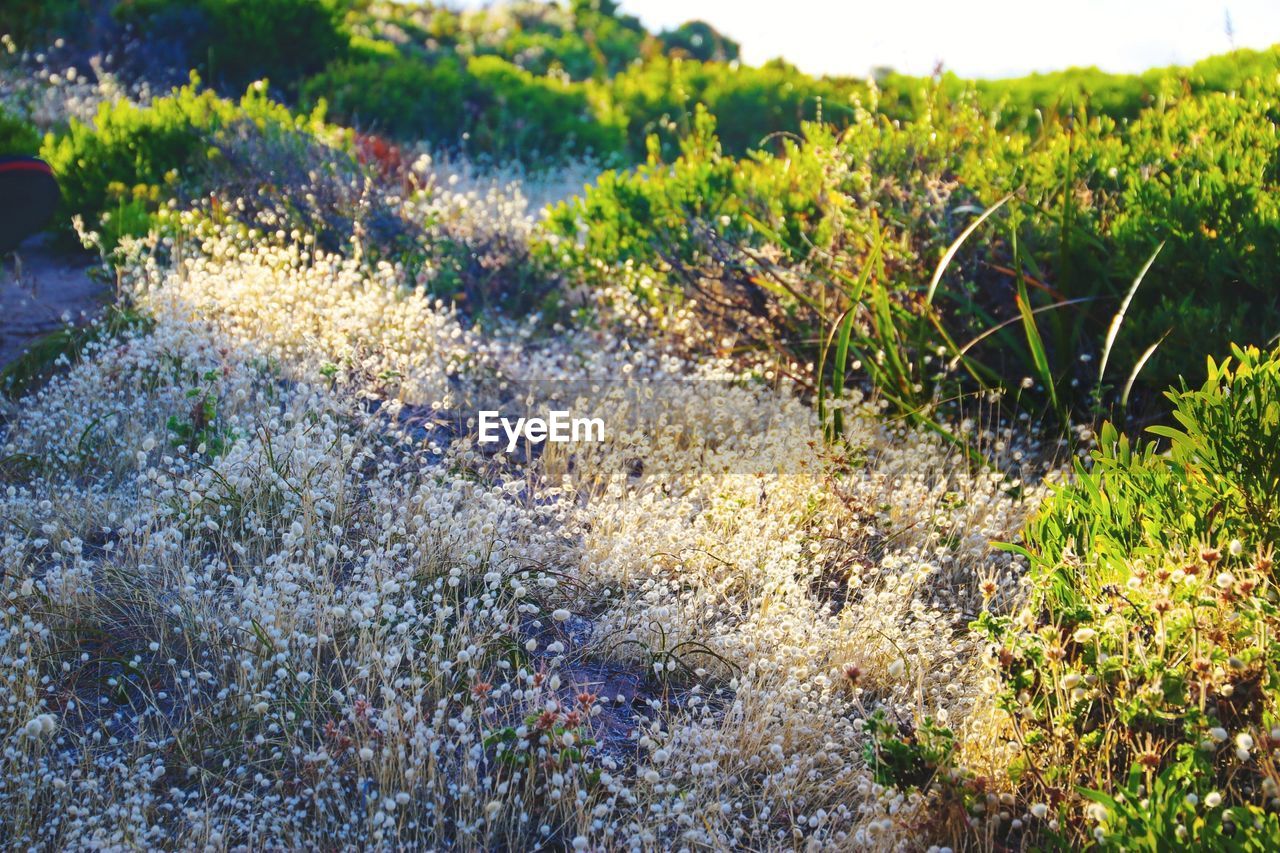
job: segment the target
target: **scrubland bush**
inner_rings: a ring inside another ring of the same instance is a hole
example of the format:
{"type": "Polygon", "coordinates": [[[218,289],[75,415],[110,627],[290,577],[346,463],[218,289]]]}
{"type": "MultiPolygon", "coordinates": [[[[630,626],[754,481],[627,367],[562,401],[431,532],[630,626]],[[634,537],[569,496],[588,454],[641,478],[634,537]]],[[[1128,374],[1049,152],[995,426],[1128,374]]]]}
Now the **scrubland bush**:
{"type": "Polygon", "coordinates": [[[308,80],[303,90],[303,102],[315,104],[324,99],[330,113],[336,120],[388,134],[396,138],[422,140],[445,149],[458,147],[468,126],[463,66],[455,59],[445,59],[431,65],[419,61],[394,59],[338,63],[308,80]]]}
{"type": "Polygon", "coordinates": [[[717,30],[705,21],[696,20],[684,23],[670,30],[665,30],[659,35],[668,53],[680,58],[689,58],[704,62],[733,62],[739,59],[740,45],[717,30]]]}
{"type": "Polygon", "coordinates": [[[164,0],[126,0],[117,6],[116,16],[139,27],[144,35],[153,30],[184,41],[190,66],[208,80],[238,92],[251,83],[264,78],[290,92],[308,76],[314,74],[349,51],[350,40],[342,24],[346,4],[337,0],[199,0],[193,3],[164,0]]]}
{"type": "Polygon", "coordinates": [[[1266,341],[1280,321],[1268,297],[1275,277],[1265,259],[1274,254],[1276,197],[1265,189],[1274,180],[1275,80],[1250,83],[1239,95],[1187,96],[1142,114],[1123,128],[1106,116],[1046,125],[1034,136],[1002,131],[971,99],[953,102],[937,91],[927,111],[913,122],[899,122],[868,108],[838,138],[812,124],[804,141],[787,140],[780,151],[732,161],[713,140],[686,146],[669,170],[656,159],[633,175],[610,175],[550,218],[556,252],[587,278],[627,264],[645,266],[644,289],[693,292],[708,287],[746,299],[750,314],[774,316],[775,339],[801,343],[798,354],[817,360],[819,345],[842,317],[852,316],[853,358],[898,359],[881,385],[912,411],[928,405],[938,388],[954,388],[943,365],[989,389],[1035,385],[1019,397],[1031,406],[1052,406],[1058,417],[1126,400],[1138,367],[1149,386],[1161,387],[1198,362],[1204,346],[1266,341]],[[990,206],[1002,204],[981,227],[981,246],[960,247],[939,282],[931,274],[953,239],[990,206]],[[864,295],[855,283],[868,271],[867,295],[888,289],[881,307],[846,313],[864,295]],[[1136,292],[1132,282],[1163,244],[1136,292]],[[1111,371],[1099,377],[1100,354],[1111,371]],[[1118,336],[1107,333],[1119,313],[1118,336]]]}
{"type": "MultiPolygon", "coordinates": [[[[318,131],[319,114],[303,119],[268,99],[260,87],[252,87],[238,103],[223,99],[193,83],[142,106],[126,101],[102,104],[91,124],[72,119],[65,134],[46,136],[41,152],[57,174],[62,192],[60,228],[67,229],[73,216],[83,216],[87,226],[94,229],[106,214],[105,249],[113,248],[122,235],[145,233],[162,200],[186,192],[200,194],[202,185],[211,189],[209,175],[217,170],[223,147],[248,134],[274,137],[307,135],[318,131]]],[[[259,182],[271,180],[270,173],[257,176],[259,182]]]]}
{"type": "Polygon", "coordinates": [[[425,139],[439,145],[455,146],[463,132],[470,135],[472,153],[537,163],[541,156],[590,151],[595,157],[643,158],[646,135],[659,132],[667,155],[677,151],[680,133],[689,129],[696,104],[704,104],[720,121],[722,145],[735,154],[755,149],[773,133],[798,131],[802,122],[820,117],[841,127],[851,118],[850,95],[866,89],[853,81],[816,80],[779,61],[757,68],[732,64],[717,52],[724,39],[704,25],[683,35],[685,47],[664,47],[611,5],[599,8],[583,2],[569,11],[523,3],[455,19],[447,10],[373,6],[353,18],[360,45],[380,47],[327,69],[304,86],[304,98],[309,104],[325,96],[340,116],[406,139],[425,139]],[[706,39],[715,61],[686,59],[693,36],[706,39]],[[509,105],[502,111],[492,109],[493,102],[509,105]]]}
{"type": "MultiPolygon", "coordinates": [[[[949,97],[954,99],[969,90],[975,93],[985,108],[998,116],[1001,125],[1032,130],[1045,120],[1071,114],[1105,115],[1119,122],[1136,118],[1141,111],[1186,94],[1230,93],[1239,91],[1251,80],[1272,78],[1280,69],[1280,51],[1275,47],[1261,51],[1242,49],[1200,61],[1191,66],[1157,68],[1135,75],[1105,73],[1096,68],[1077,68],[999,80],[966,81],[949,72],[935,82],[949,97]]],[[[917,114],[932,87],[928,81],[888,72],[876,78],[903,116],[917,114]]]]}
{"type": "Polygon", "coordinates": [[[982,618],[976,626],[990,637],[1003,707],[1024,753],[1011,769],[1020,811],[1039,811],[1029,826],[1077,845],[1094,836],[1108,848],[1149,849],[1221,844],[1226,838],[1239,849],[1264,850],[1280,842],[1276,751],[1280,746],[1280,661],[1275,648],[1277,588],[1272,556],[1280,517],[1275,488],[1280,484],[1280,354],[1238,349],[1221,363],[1210,362],[1204,386],[1169,392],[1177,427],[1151,428],[1170,443],[1167,453],[1104,427],[1090,465],[1077,461],[1074,482],[1062,485],[1024,533],[1035,591],[1019,615],[982,618]]]}
{"type": "Polygon", "coordinates": [[[37,153],[40,147],[40,135],[32,124],[19,116],[13,114],[0,105],[0,151],[4,154],[18,154],[33,155],[37,153]]]}
{"type": "Polygon", "coordinates": [[[378,60],[335,65],[308,82],[303,93],[309,103],[330,102],[337,118],[404,139],[424,141],[441,150],[455,150],[500,162],[512,160],[539,163],[589,155],[604,160],[620,155],[626,146],[621,127],[606,100],[584,85],[534,75],[496,56],[481,56],[461,63],[449,57],[429,66],[410,59],[378,60]]]}
{"type": "Polygon", "coordinates": [[[25,47],[46,38],[52,33],[62,33],[75,26],[82,26],[88,3],[83,0],[11,0],[6,4],[4,21],[0,25],[0,34],[8,35],[25,47]]]}
{"type": "Polygon", "coordinates": [[[763,146],[777,150],[776,134],[798,133],[805,122],[821,119],[841,129],[852,120],[851,97],[865,93],[865,87],[858,82],[811,78],[784,62],[774,61],[759,68],[714,62],[703,63],[661,58],[634,67],[616,76],[609,84],[611,96],[627,122],[629,140],[637,157],[645,153],[641,142],[654,133],[661,139],[664,159],[671,159],[679,150],[679,139],[692,131],[695,111],[700,104],[716,119],[721,144],[726,152],[740,156],[763,146]]]}
{"type": "Polygon", "coordinates": [[[624,140],[617,120],[606,103],[595,96],[590,88],[532,75],[496,57],[479,57],[468,61],[468,109],[473,116],[469,131],[476,150],[500,158],[524,159],[528,162],[539,162],[539,155],[563,153],[607,158],[623,148],[624,140]]]}

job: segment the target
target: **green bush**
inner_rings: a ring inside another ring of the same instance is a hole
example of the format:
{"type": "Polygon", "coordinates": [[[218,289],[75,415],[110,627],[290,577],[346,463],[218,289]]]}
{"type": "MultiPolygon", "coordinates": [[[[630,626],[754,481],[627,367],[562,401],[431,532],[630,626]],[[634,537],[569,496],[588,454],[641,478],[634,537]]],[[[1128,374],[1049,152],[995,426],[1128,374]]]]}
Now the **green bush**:
{"type": "Polygon", "coordinates": [[[462,14],[443,6],[427,4],[358,4],[350,17],[352,31],[360,38],[379,39],[382,32],[398,30],[407,36],[396,44],[404,57],[432,62],[448,57],[496,56],[538,76],[566,75],[573,81],[609,78],[663,46],[647,32],[636,17],[622,14],[616,2],[592,0],[558,4],[520,0],[462,14]]]}
{"type": "Polygon", "coordinates": [[[0,155],[34,155],[39,151],[41,138],[35,127],[30,123],[6,110],[0,105],[0,155]]]}
{"type": "Polygon", "coordinates": [[[696,133],[685,139],[684,154],[670,169],[655,159],[635,170],[604,172],[584,196],[561,203],[550,210],[547,220],[557,251],[561,252],[569,268],[590,269],[592,259],[611,265],[630,263],[653,266],[660,262],[662,246],[691,253],[697,248],[689,236],[690,225],[713,220],[733,204],[734,189],[738,185],[736,163],[721,156],[710,133],[696,133]]]}
{"type": "Polygon", "coordinates": [[[1061,490],[1028,529],[1027,538],[1046,577],[1061,573],[1054,583],[1063,600],[1125,580],[1127,568],[1137,557],[1162,555],[1181,543],[1238,539],[1259,544],[1280,540],[1280,370],[1280,351],[1264,357],[1256,348],[1233,348],[1234,356],[1219,363],[1209,358],[1206,379],[1201,387],[1168,393],[1176,426],[1153,426],[1151,432],[1170,441],[1169,452],[1159,452],[1155,442],[1135,447],[1112,427],[1104,427],[1089,465],[1076,463],[1076,485],[1061,490]],[[1073,561],[1073,554],[1089,560],[1086,574],[1073,561]]]}
{"type": "Polygon", "coordinates": [[[399,58],[391,60],[346,61],[334,65],[307,81],[302,90],[302,101],[307,104],[318,104],[322,99],[328,103],[328,112],[340,121],[400,138],[422,140],[448,148],[457,147],[465,128],[464,89],[463,69],[457,61],[448,59],[429,65],[421,61],[399,58]]]}
{"type": "Polygon", "coordinates": [[[968,81],[948,72],[933,82],[889,72],[877,78],[900,117],[920,116],[930,99],[929,92],[937,86],[952,100],[971,90],[986,109],[996,115],[1002,126],[1034,130],[1043,120],[1069,114],[1104,115],[1119,122],[1136,118],[1141,111],[1186,94],[1228,93],[1239,90],[1252,80],[1273,78],[1280,69],[1280,46],[1260,51],[1243,49],[1207,59],[1190,66],[1157,68],[1138,74],[1111,74],[1095,68],[1074,68],[1007,79],[968,81]]]}
{"type": "Polygon", "coordinates": [[[704,62],[734,62],[738,60],[740,51],[739,44],[718,31],[707,22],[694,19],[673,29],[664,31],[659,35],[667,54],[704,62]]]}
{"type": "Polygon", "coordinates": [[[603,95],[588,85],[535,75],[496,56],[473,57],[463,65],[450,57],[429,65],[415,59],[376,59],[336,64],[304,86],[304,102],[313,104],[325,99],[337,116],[367,128],[499,160],[519,159],[529,163],[569,156],[617,157],[626,147],[621,122],[603,95]]]}
{"type": "Polygon", "coordinates": [[[815,79],[778,60],[757,68],[735,64],[690,62],[677,60],[656,60],[636,66],[615,77],[608,86],[613,100],[626,119],[632,151],[638,156],[645,154],[641,144],[650,135],[657,134],[663,144],[663,156],[669,159],[679,152],[679,138],[691,130],[695,106],[702,105],[716,119],[721,147],[730,154],[743,155],[764,145],[776,151],[779,144],[768,145],[770,138],[780,134],[799,134],[803,124],[820,118],[840,130],[853,121],[851,97],[865,94],[867,88],[854,80],[815,79]]]}
{"type": "Polygon", "coordinates": [[[719,250],[750,249],[771,245],[770,235],[754,226],[747,216],[780,224],[785,249],[793,260],[805,256],[813,246],[829,247],[836,235],[816,201],[822,184],[821,163],[793,142],[788,150],[794,160],[766,157],[740,161],[723,153],[715,131],[715,119],[704,107],[696,109],[693,131],[681,140],[680,154],[670,166],[661,160],[657,138],[652,138],[649,162],[635,169],[605,172],[581,197],[561,203],[547,212],[547,240],[541,251],[571,274],[576,271],[608,283],[618,266],[646,272],[654,288],[641,294],[650,300],[682,299],[689,295],[678,285],[703,277],[702,263],[719,250]]]}
{"type": "MultiPolygon", "coordinates": [[[[972,93],[955,100],[938,87],[915,121],[895,120],[871,98],[837,137],[808,124],[805,139],[786,138],[733,164],[721,162],[723,143],[677,155],[670,171],[655,165],[588,190],[582,206],[553,218],[553,232],[563,239],[583,233],[582,251],[605,266],[644,261],[677,290],[705,280],[739,291],[751,291],[760,278],[748,262],[723,262],[738,250],[767,255],[795,281],[753,301],[781,340],[812,341],[823,336],[848,306],[845,284],[857,280],[876,240],[884,252],[864,298],[888,288],[887,310],[855,312],[854,332],[879,327],[872,352],[894,353],[893,395],[912,412],[973,385],[1018,390],[1017,402],[1035,413],[1050,407],[1058,419],[1122,405],[1132,398],[1150,406],[1145,388],[1160,387],[1195,369],[1205,348],[1225,348],[1232,339],[1259,345],[1280,331],[1273,258],[1280,252],[1275,186],[1280,160],[1276,153],[1277,81],[1249,82],[1238,95],[1185,95],[1146,110],[1123,126],[1106,116],[1047,122],[1034,135],[1004,129],[972,93]],[[1005,204],[953,258],[943,278],[931,289],[933,273],[949,244],[983,211],[1003,199],[1005,204]],[[722,189],[704,188],[696,205],[680,208],[689,193],[675,177],[696,174],[705,167],[734,174],[722,189]],[[727,235],[702,210],[761,226],[727,235]],[[827,309],[806,312],[796,290],[816,300],[827,293],[827,309]],[[650,221],[633,210],[641,202],[665,218],[650,221]],[[1162,245],[1150,269],[1130,297],[1134,279],[1162,245]],[[1125,299],[1127,310],[1110,330],[1125,299]]],[[[614,85],[632,121],[644,111],[671,110],[684,82],[693,80],[715,94],[705,65],[687,73],[676,64],[621,76],[614,85]]]]}
{"type": "Polygon", "coordinates": [[[174,0],[125,0],[117,9],[116,16],[138,25],[145,33],[161,33],[186,40],[193,66],[206,78],[238,91],[263,78],[291,92],[306,78],[347,53],[351,42],[343,24],[345,4],[339,0],[196,0],[189,2],[174,0]]]}
{"type": "Polygon", "coordinates": [[[514,157],[535,160],[541,155],[567,154],[577,155],[590,154],[604,159],[623,149],[624,139],[621,123],[605,100],[587,86],[533,75],[497,57],[476,57],[467,62],[467,106],[471,147],[475,150],[500,158],[514,157]]]}
{"type": "Polygon", "coordinates": [[[1120,263],[1135,269],[1160,241],[1166,241],[1151,293],[1141,293],[1134,319],[1134,340],[1150,342],[1171,331],[1163,346],[1178,359],[1156,360],[1149,378],[1164,385],[1175,380],[1187,356],[1234,341],[1263,344],[1280,330],[1274,294],[1280,281],[1273,259],[1280,256],[1280,186],[1280,86],[1248,84],[1238,95],[1213,94],[1180,99],[1166,109],[1147,111],[1127,129],[1125,156],[1112,191],[1107,175],[1097,175],[1098,192],[1112,195],[1103,234],[1120,263]]]}
{"type": "Polygon", "coordinates": [[[43,47],[45,42],[51,41],[57,35],[69,35],[88,12],[89,0],[6,0],[4,21],[0,25],[0,34],[9,34],[22,48],[33,49],[43,47]]]}
{"type": "Polygon", "coordinates": [[[92,125],[73,120],[65,133],[47,136],[40,151],[58,176],[63,198],[57,226],[67,233],[73,215],[83,216],[87,227],[94,228],[110,213],[103,232],[105,248],[112,248],[122,235],[146,230],[148,215],[161,203],[159,187],[166,186],[165,197],[177,194],[181,182],[189,192],[199,176],[221,157],[219,147],[247,126],[271,133],[309,132],[319,125],[319,115],[297,119],[286,108],[269,100],[260,88],[253,88],[235,103],[199,87],[195,81],[142,107],[125,101],[102,104],[92,125]]]}
{"type": "Polygon", "coordinates": [[[1274,811],[1279,790],[1273,751],[1280,743],[1280,658],[1273,638],[1280,627],[1273,553],[1280,523],[1280,351],[1235,348],[1233,358],[1211,362],[1204,386],[1169,393],[1178,427],[1153,427],[1152,432],[1170,442],[1166,453],[1152,443],[1133,444],[1107,425],[1089,464],[1077,463],[1074,482],[1062,485],[1026,530],[1023,552],[1032,562],[1033,593],[1023,612],[1014,616],[983,615],[975,627],[990,640],[1002,688],[1001,699],[1024,755],[1010,770],[1024,809],[1037,802],[1057,804],[1066,812],[1084,799],[1098,805],[1096,837],[1109,847],[1155,850],[1207,843],[1216,825],[1244,849],[1272,849],[1278,837],[1274,811]]]}

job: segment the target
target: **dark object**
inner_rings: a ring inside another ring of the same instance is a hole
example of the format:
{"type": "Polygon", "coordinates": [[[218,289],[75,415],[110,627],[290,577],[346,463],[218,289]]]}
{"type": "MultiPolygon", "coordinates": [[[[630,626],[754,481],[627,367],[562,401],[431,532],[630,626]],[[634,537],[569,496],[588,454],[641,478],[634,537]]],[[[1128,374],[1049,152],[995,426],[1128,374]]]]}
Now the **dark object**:
{"type": "Polygon", "coordinates": [[[22,241],[43,229],[53,217],[60,199],[58,184],[48,164],[36,157],[24,156],[0,156],[0,254],[7,253],[17,247],[22,241]]]}

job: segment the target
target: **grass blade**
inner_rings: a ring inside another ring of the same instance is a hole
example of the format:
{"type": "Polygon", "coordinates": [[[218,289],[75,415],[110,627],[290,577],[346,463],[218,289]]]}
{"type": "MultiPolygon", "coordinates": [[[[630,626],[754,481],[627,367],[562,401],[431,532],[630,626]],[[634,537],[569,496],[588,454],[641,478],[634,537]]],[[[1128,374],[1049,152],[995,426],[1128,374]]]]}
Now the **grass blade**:
{"type": "MultiPolygon", "coordinates": [[[[856,281],[851,283],[847,295],[849,306],[838,320],[833,329],[835,337],[835,356],[832,368],[832,377],[830,386],[831,400],[838,403],[842,399],[851,340],[857,311],[868,283],[879,259],[883,248],[883,234],[875,242],[856,281]]],[[[831,341],[830,334],[820,355],[819,372],[819,384],[823,389],[819,395],[819,416],[826,430],[827,397],[822,373],[831,341]]],[[[837,404],[830,425],[830,438],[839,438],[844,434],[843,411],[837,404]]]]}
{"type": "Polygon", "coordinates": [[[1131,391],[1139,374],[1156,350],[1168,336],[1172,330],[1168,330],[1162,337],[1147,348],[1137,361],[1127,380],[1122,393],[1120,404],[1122,409],[1127,409],[1131,391]]]}
{"type": "Polygon", "coordinates": [[[1059,407],[1054,380],[1049,367],[1046,351],[1032,311],[1027,300],[1025,285],[1020,282],[1016,301],[1035,368],[1039,377],[1048,389],[1053,407],[1057,411],[1059,407]]]}
{"type": "MultiPolygon", "coordinates": [[[[998,333],[1009,326],[1022,321],[1021,316],[1010,318],[990,327],[956,350],[956,354],[949,364],[952,369],[959,365],[962,358],[975,346],[987,338],[998,333]]],[[[1031,309],[1033,315],[1047,312],[1066,307],[1088,303],[1094,301],[1094,297],[1080,297],[1080,298],[1056,302],[1031,309]]]]}
{"type": "Polygon", "coordinates": [[[844,433],[843,409],[840,404],[843,394],[850,340],[856,312],[857,304],[848,307],[837,328],[836,345],[836,353],[831,384],[831,399],[836,405],[832,418],[831,430],[833,438],[842,438],[844,433]]]}
{"type": "Polygon", "coordinates": [[[1008,194],[991,206],[969,225],[948,248],[941,259],[930,281],[925,298],[926,304],[931,304],[942,276],[957,252],[970,235],[989,217],[1013,197],[1012,194],[1008,194]]]}
{"type": "Polygon", "coordinates": [[[1021,273],[1022,268],[1021,257],[1016,230],[1012,236],[1013,253],[1017,278],[1017,293],[1015,299],[1022,322],[1024,332],[1036,372],[1048,391],[1053,410],[1065,428],[1066,422],[1058,400],[1056,385],[1050,368],[1042,337],[1038,328],[1034,312],[1030,304],[1025,281],[1021,273]]]}
{"type": "Polygon", "coordinates": [[[852,287],[848,295],[850,307],[840,322],[836,343],[836,360],[833,370],[832,390],[834,398],[838,400],[843,392],[845,371],[856,308],[860,303],[883,247],[883,237],[879,237],[873,247],[856,282],[852,287]]]}
{"type": "Polygon", "coordinates": [[[1162,241],[1146,262],[1136,277],[1121,303],[1120,308],[1113,317],[1108,330],[1100,362],[1098,380],[1099,394],[1104,380],[1110,355],[1114,344],[1136,291],[1144,279],[1147,273],[1166,244],[1162,241]]]}

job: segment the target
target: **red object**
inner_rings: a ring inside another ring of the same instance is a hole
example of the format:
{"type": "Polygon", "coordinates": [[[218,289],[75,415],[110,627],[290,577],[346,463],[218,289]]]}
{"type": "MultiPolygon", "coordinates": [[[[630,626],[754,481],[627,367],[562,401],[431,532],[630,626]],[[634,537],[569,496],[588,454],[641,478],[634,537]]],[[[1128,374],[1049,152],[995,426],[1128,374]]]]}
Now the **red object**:
{"type": "Polygon", "coordinates": [[[33,159],[31,160],[20,160],[5,162],[0,162],[0,173],[23,171],[36,172],[52,176],[53,174],[52,169],[42,161],[33,159]]]}

